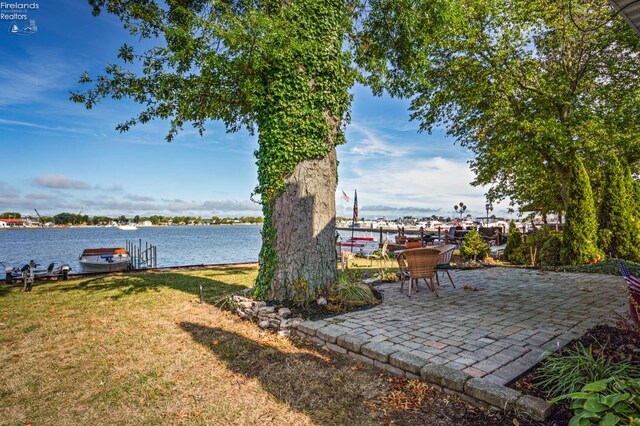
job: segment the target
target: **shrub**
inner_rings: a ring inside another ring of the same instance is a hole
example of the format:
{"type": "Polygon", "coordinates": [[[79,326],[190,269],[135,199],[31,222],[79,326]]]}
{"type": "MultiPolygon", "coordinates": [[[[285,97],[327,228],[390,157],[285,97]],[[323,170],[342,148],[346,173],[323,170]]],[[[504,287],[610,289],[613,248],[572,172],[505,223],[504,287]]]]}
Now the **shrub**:
{"type": "Polygon", "coordinates": [[[553,397],[576,392],[586,384],[609,378],[614,376],[623,379],[638,377],[640,373],[640,369],[628,363],[617,363],[603,355],[601,351],[595,356],[591,346],[586,347],[579,342],[574,349],[569,349],[561,356],[557,354],[551,355],[538,371],[537,378],[538,384],[545,388],[548,395],[553,397]]]}
{"type": "Polygon", "coordinates": [[[561,260],[563,264],[580,264],[591,263],[600,259],[600,254],[596,244],[596,236],[597,226],[593,196],[588,174],[580,158],[576,157],[571,169],[567,195],[568,199],[563,237],[563,247],[561,251],[561,260]]]}
{"type": "Polygon", "coordinates": [[[557,266],[561,264],[560,254],[562,246],[562,234],[554,233],[545,241],[541,248],[538,256],[539,264],[544,267],[557,266]]]}
{"type": "Polygon", "coordinates": [[[359,306],[372,304],[377,302],[377,300],[371,289],[368,285],[362,283],[351,281],[346,275],[342,274],[331,290],[332,296],[335,297],[340,304],[351,306],[359,306]]]}
{"type": "Polygon", "coordinates": [[[524,264],[528,263],[524,254],[525,249],[523,240],[521,232],[519,231],[514,222],[510,222],[507,238],[507,243],[504,252],[504,256],[506,260],[512,263],[519,264],[524,264]]]}
{"type": "Polygon", "coordinates": [[[547,226],[543,226],[536,229],[526,237],[525,244],[524,256],[529,255],[529,260],[531,265],[535,265],[537,261],[540,251],[545,242],[551,237],[551,230],[547,226]]]}
{"type": "Polygon", "coordinates": [[[467,233],[464,238],[461,244],[460,251],[464,260],[471,260],[484,259],[488,255],[489,251],[489,247],[484,240],[476,230],[472,230],[467,233]]]}
{"type": "Polygon", "coordinates": [[[574,425],[614,425],[618,424],[625,425],[640,426],[640,379],[621,379],[613,377],[602,380],[586,384],[580,391],[560,396],[552,401],[556,402],[565,399],[572,399],[571,407],[574,411],[574,415],[569,424],[574,425]]]}

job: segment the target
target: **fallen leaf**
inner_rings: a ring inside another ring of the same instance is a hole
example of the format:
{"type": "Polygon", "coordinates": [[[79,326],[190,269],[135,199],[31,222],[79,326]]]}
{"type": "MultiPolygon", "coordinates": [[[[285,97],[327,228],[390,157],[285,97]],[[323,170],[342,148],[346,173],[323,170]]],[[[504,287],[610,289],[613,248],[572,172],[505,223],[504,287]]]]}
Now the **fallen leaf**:
{"type": "Polygon", "coordinates": [[[520,426],[520,424],[518,420],[516,419],[518,418],[513,418],[512,422],[514,426],[520,426]]]}

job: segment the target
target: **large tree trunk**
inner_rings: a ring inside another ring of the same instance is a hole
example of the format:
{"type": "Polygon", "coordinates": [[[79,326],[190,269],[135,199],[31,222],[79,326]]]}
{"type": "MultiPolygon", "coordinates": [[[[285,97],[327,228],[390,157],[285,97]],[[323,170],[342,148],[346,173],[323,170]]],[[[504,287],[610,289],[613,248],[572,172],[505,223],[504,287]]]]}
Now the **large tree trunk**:
{"type": "Polygon", "coordinates": [[[334,148],[323,159],[304,160],[287,179],[287,189],[276,200],[272,216],[272,222],[276,232],[275,246],[278,257],[278,266],[272,281],[269,297],[276,299],[289,299],[314,296],[316,291],[323,289],[335,281],[337,275],[335,241],[335,194],[337,170],[336,153],[334,148]]]}

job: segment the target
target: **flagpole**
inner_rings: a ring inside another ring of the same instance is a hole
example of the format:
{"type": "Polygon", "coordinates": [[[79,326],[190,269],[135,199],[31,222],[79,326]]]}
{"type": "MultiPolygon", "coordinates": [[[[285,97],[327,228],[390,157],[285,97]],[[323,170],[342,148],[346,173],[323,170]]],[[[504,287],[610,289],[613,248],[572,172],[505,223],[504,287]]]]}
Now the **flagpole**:
{"type": "Polygon", "coordinates": [[[354,190],[355,193],[354,198],[353,216],[352,221],[352,229],[351,248],[351,252],[353,252],[353,248],[354,242],[353,238],[354,238],[355,225],[357,218],[358,211],[357,200],[357,190],[354,190]]]}

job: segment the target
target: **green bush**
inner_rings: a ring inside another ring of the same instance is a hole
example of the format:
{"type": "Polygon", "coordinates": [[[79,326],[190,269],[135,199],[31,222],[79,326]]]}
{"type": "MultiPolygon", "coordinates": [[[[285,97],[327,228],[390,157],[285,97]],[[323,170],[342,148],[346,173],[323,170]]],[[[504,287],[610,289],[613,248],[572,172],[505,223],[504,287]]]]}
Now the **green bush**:
{"type": "Polygon", "coordinates": [[[595,356],[591,346],[587,347],[578,343],[574,349],[567,350],[562,356],[554,354],[549,357],[538,371],[536,377],[537,383],[546,389],[546,393],[551,397],[555,397],[576,392],[587,384],[615,376],[621,379],[629,379],[640,376],[640,368],[624,362],[617,363],[603,355],[601,351],[595,356]]]}
{"type": "Polygon", "coordinates": [[[596,262],[602,257],[596,245],[597,227],[595,208],[591,186],[588,174],[580,158],[576,156],[572,165],[567,194],[568,201],[566,210],[565,223],[563,235],[563,247],[561,251],[561,259],[563,264],[582,264],[596,262]]]}
{"type": "Polygon", "coordinates": [[[552,402],[568,399],[572,401],[571,405],[574,415],[570,421],[569,425],[585,426],[598,424],[606,426],[623,425],[640,426],[640,379],[620,379],[615,376],[602,380],[586,384],[579,392],[572,393],[555,398],[552,402]]]}
{"type": "Polygon", "coordinates": [[[482,260],[488,255],[490,250],[488,245],[486,244],[484,240],[476,230],[472,230],[467,233],[464,238],[461,244],[460,249],[461,254],[464,260],[482,260]]]}
{"type": "Polygon", "coordinates": [[[504,252],[505,259],[510,262],[516,264],[528,264],[529,262],[525,253],[526,248],[523,241],[522,234],[512,221],[509,226],[507,237],[507,243],[504,252]]]}
{"type": "MultiPolygon", "coordinates": [[[[573,272],[596,273],[614,275],[620,275],[619,269],[617,263],[618,259],[610,258],[606,258],[599,262],[591,264],[581,265],[561,265],[554,267],[546,267],[543,269],[561,272],[573,272]]],[[[630,273],[637,276],[640,275],[640,264],[628,261],[624,261],[630,273]]]]}
{"type": "Polygon", "coordinates": [[[560,254],[562,246],[562,234],[558,233],[552,233],[548,239],[544,243],[540,249],[538,256],[538,261],[541,266],[546,267],[553,267],[557,266],[561,264],[560,254]]]}
{"type": "Polygon", "coordinates": [[[542,226],[534,230],[532,233],[528,234],[524,242],[525,248],[523,255],[524,256],[528,255],[529,259],[529,264],[534,265],[538,263],[538,260],[541,249],[545,242],[550,238],[551,234],[550,228],[546,226],[542,226]]]}

